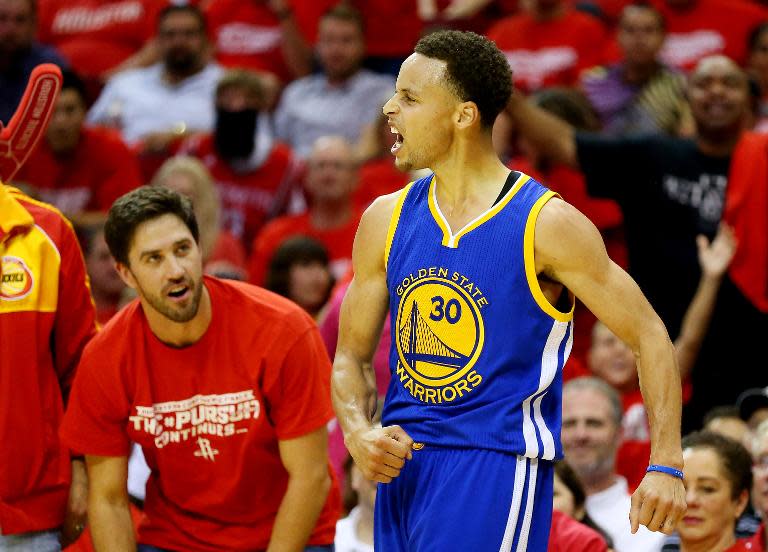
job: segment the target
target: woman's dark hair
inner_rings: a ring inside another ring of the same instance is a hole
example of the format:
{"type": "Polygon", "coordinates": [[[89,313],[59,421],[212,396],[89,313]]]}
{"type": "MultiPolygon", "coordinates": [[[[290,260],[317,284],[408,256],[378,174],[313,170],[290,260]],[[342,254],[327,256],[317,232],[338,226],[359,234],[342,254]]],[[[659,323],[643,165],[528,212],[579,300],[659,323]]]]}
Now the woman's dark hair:
{"type": "MultiPolygon", "coordinates": [[[[266,288],[278,294],[289,298],[290,276],[290,271],[293,266],[298,264],[303,265],[314,263],[319,263],[325,266],[329,265],[328,253],[323,245],[317,241],[305,236],[298,236],[284,241],[275,252],[269,264],[265,285],[266,288]]],[[[332,285],[330,285],[324,303],[330,296],[332,285]]]]}
{"type": "Polygon", "coordinates": [[[752,459],[750,454],[743,445],[734,440],[714,432],[704,430],[692,433],[684,437],[682,441],[682,449],[708,449],[712,451],[719,457],[725,475],[731,486],[731,499],[737,499],[745,490],[750,491],[752,487],[752,459]]]}
{"type": "Polygon", "coordinates": [[[589,515],[584,507],[586,499],[586,494],[581,481],[574,469],[564,460],[559,460],[554,463],[555,474],[559,478],[572,494],[574,501],[574,508],[584,510],[584,517],[576,520],[599,533],[605,541],[608,548],[613,548],[613,542],[611,538],[589,515]]]}
{"type": "Polygon", "coordinates": [[[129,265],[129,251],[136,229],[140,224],[167,214],[175,215],[187,226],[195,241],[199,243],[199,232],[197,223],[191,203],[189,199],[174,191],[164,187],[142,186],[118,198],[110,208],[104,230],[105,234],[105,240],[114,259],[125,266],[129,265]]]}
{"type": "Polygon", "coordinates": [[[415,53],[446,62],[446,82],[461,101],[473,101],[478,107],[482,126],[487,129],[491,128],[497,116],[506,107],[512,92],[512,72],[505,56],[492,41],[476,33],[451,30],[440,30],[427,35],[419,40],[415,47],[415,53]]]}

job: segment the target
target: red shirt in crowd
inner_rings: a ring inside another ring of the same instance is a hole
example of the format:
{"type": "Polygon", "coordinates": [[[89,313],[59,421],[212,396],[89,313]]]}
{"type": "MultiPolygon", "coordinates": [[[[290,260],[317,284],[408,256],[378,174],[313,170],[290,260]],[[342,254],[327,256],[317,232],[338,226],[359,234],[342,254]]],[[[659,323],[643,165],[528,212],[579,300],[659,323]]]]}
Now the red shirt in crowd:
{"type": "Polygon", "coordinates": [[[273,73],[284,82],[290,81],[293,77],[284,59],[282,51],[282,34],[281,23],[266,2],[258,2],[238,0],[213,0],[205,10],[211,42],[214,46],[216,60],[225,67],[237,67],[273,73]]]}
{"type": "Polygon", "coordinates": [[[747,53],[747,40],[750,33],[760,22],[768,20],[768,9],[744,0],[698,0],[692,8],[683,10],[672,9],[664,0],[654,0],[666,20],[667,36],[661,54],[663,61],[669,65],[688,71],[692,69],[700,59],[713,54],[724,54],[741,65],[745,64],[747,53]]]}
{"type": "MultiPolygon", "coordinates": [[[[330,399],[330,362],[313,319],[292,303],[265,290],[245,284],[205,277],[204,282],[211,298],[212,318],[207,331],[198,342],[180,349],[164,345],[151,330],[138,300],[125,307],[85,349],[60,434],[73,450],[96,456],[129,456],[131,441],[139,444],[152,471],[147,484],[144,518],[139,528],[139,542],[173,550],[250,550],[267,548],[276,514],[289,479],[280,459],[277,441],[297,438],[322,428],[333,416],[330,399]]],[[[332,544],[339,510],[338,488],[334,484],[308,544],[332,544]]]]}
{"type": "Polygon", "coordinates": [[[72,227],[60,213],[48,205],[33,200],[0,182],[0,329],[0,441],[5,445],[0,448],[0,525],[3,535],[54,529],[62,524],[69,494],[71,462],[70,453],[59,440],[57,431],[63,415],[64,405],[83,348],[96,331],[94,306],[90,295],[83,257],[72,227]]]}
{"type": "Polygon", "coordinates": [[[93,127],[83,127],[79,143],[71,154],[58,157],[51,149],[46,140],[42,140],[27,162],[14,178],[16,182],[32,186],[41,198],[69,215],[87,211],[99,211],[106,212],[117,198],[143,184],[137,160],[115,130],[93,127]]]}
{"type": "Polygon", "coordinates": [[[553,510],[549,540],[547,552],[607,552],[606,542],[601,535],[592,529],[557,510],[553,510]]]}
{"type": "Polygon", "coordinates": [[[740,539],[730,548],[725,551],[727,552],[764,552],[768,551],[768,547],[766,545],[766,533],[765,522],[763,522],[756,533],[752,537],[740,539]]]}
{"type": "Polygon", "coordinates": [[[222,210],[221,227],[242,241],[247,250],[267,219],[284,212],[300,174],[300,164],[288,146],[279,143],[274,146],[260,167],[249,172],[237,172],[215,152],[212,133],[192,137],[181,145],[179,152],[199,158],[205,165],[211,174],[220,196],[222,210]]]}
{"type": "Polygon", "coordinates": [[[314,227],[311,222],[311,217],[309,212],[301,215],[280,217],[266,225],[254,242],[249,267],[249,280],[256,285],[263,285],[269,264],[275,252],[283,242],[292,237],[301,235],[313,238],[325,246],[329,256],[331,272],[336,279],[341,278],[347,271],[351,264],[352,248],[359,221],[359,216],[353,216],[344,224],[338,227],[329,229],[319,229],[314,227]]]}
{"type": "Polygon", "coordinates": [[[159,11],[168,4],[169,0],[38,0],[38,35],[40,42],[55,46],[70,63],[77,73],[89,79],[95,79],[119,64],[142,48],[149,39],[155,35],[159,11]]]}
{"type": "Polygon", "coordinates": [[[371,160],[361,166],[359,172],[359,183],[353,194],[353,202],[356,208],[361,212],[365,210],[377,197],[392,193],[404,187],[411,179],[408,174],[395,168],[392,158],[388,156],[383,158],[371,160]]]}
{"type": "Polygon", "coordinates": [[[577,82],[580,71],[597,64],[601,59],[601,54],[605,40],[605,29],[596,18],[566,6],[562,15],[556,19],[545,21],[538,21],[529,13],[521,13],[503,19],[490,28],[487,35],[505,54],[513,71],[515,86],[529,92],[548,86],[565,85],[573,85],[577,82]]]}
{"type": "Polygon", "coordinates": [[[367,56],[404,58],[411,54],[416,43],[420,37],[423,29],[423,23],[418,14],[416,0],[352,0],[351,4],[359,10],[363,16],[365,29],[366,52],[367,56]],[[396,27],[392,26],[396,20],[396,27]]]}

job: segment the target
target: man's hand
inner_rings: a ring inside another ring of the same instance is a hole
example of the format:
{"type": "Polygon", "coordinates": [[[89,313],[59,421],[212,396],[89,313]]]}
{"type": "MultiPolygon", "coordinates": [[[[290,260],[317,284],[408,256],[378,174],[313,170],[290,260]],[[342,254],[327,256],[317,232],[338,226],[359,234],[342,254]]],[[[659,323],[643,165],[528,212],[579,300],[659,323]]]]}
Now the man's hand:
{"type": "Polygon", "coordinates": [[[388,426],[383,428],[377,427],[351,433],[344,441],[357,466],[366,478],[377,482],[388,483],[398,476],[406,461],[412,458],[413,439],[399,426],[388,426]]]}
{"type": "Polygon", "coordinates": [[[61,543],[63,548],[74,542],[78,539],[84,528],[87,521],[87,509],[88,485],[86,471],[83,460],[72,460],[72,478],[64,523],[62,527],[61,543]]]}
{"type": "Polygon", "coordinates": [[[671,534],[686,511],[685,491],[682,479],[658,472],[648,472],[631,498],[631,509],[629,514],[632,534],[636,533],[640,525],[645,525],[650,531],[659,531],[667,535],[671,534]]]}

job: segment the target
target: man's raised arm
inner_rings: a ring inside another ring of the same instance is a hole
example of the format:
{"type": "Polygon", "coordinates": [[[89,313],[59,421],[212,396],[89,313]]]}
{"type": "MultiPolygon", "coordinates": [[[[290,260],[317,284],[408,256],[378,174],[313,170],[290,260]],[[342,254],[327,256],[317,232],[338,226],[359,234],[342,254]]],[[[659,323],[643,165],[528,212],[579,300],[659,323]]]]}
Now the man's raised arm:
{"type": "MultiPolygon", "coordinates": [[[[534,248],[537,274],[542,274],[565,285],[610,329],[632,349],[636,357],[641,390],[648,414],[651,428],[651,463],[679,470],[683,468],[681,444],[681,386],[675,351],[662,322],[636,284],[624,271],[609,259],[599,233],[592,223],[576,209],[556,198],[549,201],[541,211],[535,227],[534,248]]],[[[686,510],[685,495],[682,479],[666,473],[648,472],[633,496],[630,518],[633,533],[641,523],[651,530],[670,534],[686,510]]]]}
{"type": "Polygon", "coordinates": [[[376,403],[376,386],[371,362],[388,309],[388,292],[386,282],[385,253],[389,223],[399,194],[392,194],[378,199],[363,215],[355,240],[353,251],[354,276],[341,307],[339,336],[332,376],[332,397],[335,411],[345,437],[346,447],[366,478],[385,483],[398,476],[406,458],[410,458],[412,439],[398,426],[375,428],[372,420],[376,403]]]}

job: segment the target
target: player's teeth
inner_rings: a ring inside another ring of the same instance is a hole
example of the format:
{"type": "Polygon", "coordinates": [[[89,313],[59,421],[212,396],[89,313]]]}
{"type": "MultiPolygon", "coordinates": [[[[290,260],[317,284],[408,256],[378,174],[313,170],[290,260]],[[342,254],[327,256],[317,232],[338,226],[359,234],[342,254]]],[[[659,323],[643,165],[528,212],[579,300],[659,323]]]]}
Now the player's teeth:
{"type": "Polygon", "coordinates": [[[396,128],[392,127],[390,127],[391,133],[396,134],[398,134],[398,132],[396,128]]]}

